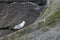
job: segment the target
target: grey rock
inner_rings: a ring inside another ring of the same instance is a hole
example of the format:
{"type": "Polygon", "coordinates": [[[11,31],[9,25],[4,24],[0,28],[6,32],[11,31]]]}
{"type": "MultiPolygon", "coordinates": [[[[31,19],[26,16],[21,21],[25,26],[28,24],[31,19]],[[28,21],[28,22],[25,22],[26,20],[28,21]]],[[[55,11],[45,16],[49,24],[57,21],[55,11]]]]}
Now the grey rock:
{"type": "Polygon", "coordinates": [[[0,30],[0,37],[2,37],[8,34],[14,32],[10,30],[0,30]]]}
{"type": "Polygon", "coordinates": [[[39,30],[35,32],[32,33],[34,34],[30,33],[30,35],[33,35],[31,40],[60,40],[60,21],[57,21],[56,26],[57,27],[52,28],[48,31],[46,32],[42,32],[39,30]],[[37,33],[37,34],[36,35],[36,33],[37,33]],[[38,34],[40,35],[37,35],[38,34]]]}
{"type": "Polygon", "coordinates": [[[26,21],[26,25],[32,24],[37,18],[39,16],[40,12],[42,12],[44,8],[44,6],[39,6],[35,3],[29,2],[15,2],[17,3],[12,3],[7,6],[2,12],[2,16],[1,14],[2,17],[0,17],[0,28],[9,27],[10,27],[14,26],[18,24],[22,21],[24,21],[22,20],[26,21]],[[37,9],[37,7],[38,7],[38,8],[37,9]],[[41,9],[42,9],[42,10],[41,11],[41,9]]]}
{"type": "Polygon", "coordinates": [[[47,0],[33,0],[33,2],[39,4],[39,5],[43,5],[47,3],[47,0]]]}
{"type": "Polygon", "coordinates": [[[28,2],[27,1],[31,2],[31,1],[36,3],[39,4],[46,4],[47,0],[0,0],[0,2],[22,2],[20,1],[24,2],[28,2]]]}
{"type": "Polygon", "coordinates": [[[60,33],[55,31],[57,29],[53,29],[39,36],[37,39],[37,40],[41,39],[39,40],[60,40],[60,33]]]}
{"type": "Polygon", "coordinates": [[[0,3],[0,14],[1,12],[5,7],[7,4],[8,3],[0,3]]]}

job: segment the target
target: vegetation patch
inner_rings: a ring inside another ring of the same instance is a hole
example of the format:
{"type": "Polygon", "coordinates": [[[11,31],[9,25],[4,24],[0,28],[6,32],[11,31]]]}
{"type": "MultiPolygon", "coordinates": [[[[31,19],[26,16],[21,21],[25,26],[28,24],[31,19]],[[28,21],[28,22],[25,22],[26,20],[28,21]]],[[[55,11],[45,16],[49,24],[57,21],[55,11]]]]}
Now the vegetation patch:
{"type": "Polygon", "coordinates": [[[50,25],[56,22],[56,18],[57,20],[60,16],[60,10],[58,10],[58,11],[54,13],[54,14],[47,18],[46,23],[46,25],[50,25]]]}

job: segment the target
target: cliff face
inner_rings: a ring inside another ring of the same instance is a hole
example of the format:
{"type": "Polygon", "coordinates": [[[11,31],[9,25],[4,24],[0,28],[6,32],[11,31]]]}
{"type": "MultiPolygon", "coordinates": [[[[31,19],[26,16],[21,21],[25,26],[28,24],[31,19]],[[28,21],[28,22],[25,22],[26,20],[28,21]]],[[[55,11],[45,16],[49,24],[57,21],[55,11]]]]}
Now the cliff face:
{"type": "Polygon", "coordinates": [[[14,25],[17,25],[23,21],[27,22],[26,23],[25,27],[26,26],[27,26],[35,22],[35,21],[41,13],[39,12],[42,12],[45,7],[45,3],[44,5],[39,5],[35,2],[37,1],[33,2],[35,1],[31,2],[13,2],[8,4],[6,1],[6,6],[4,2],[0,2],[2,4],[0,5],[1,9],[0,8],[1,12],[0,15],[1,13],[0,18],[0,35],[1,33],[0,37],[1,36],[8,34],[13,31],[15,30],[12,28],[16,26],[14,25]],[[12,29],[13,29],[13,30],[9,30],[12,29]],[[3,4],[4,4],[4,5],[3,6],[3,4]]]}
{"type": "Polygon", "coordinates": [[[22,29],[8,35],[4,37],[0,38],[0,40],[60,40],[60,0],[56,0],[58,1],[55,1],[49,6],[48,7],[43,13],[43,14],[38,17],[38,18],[33,24],[26,27],[22,29]]]}
{"type": "Polygon", "coordinates": [[[28,25],[34,22],[40,14],[40,13],[42,10],[40,10],[41,8],[42,7],[43,10],[43,6],[41,6],[38,5],[38,4],[30,2],[15,2],[17,3],[12,3],[8,5],[4,10],[3,8],[1,15],[3,17],[0,17],[0,28],[9,27],[10,26],[11,27],[16,25],[22,22],[22,21],[26,21],[27,26],[28,25]],[[34,4],[35,4],[35,5],[34,6],[34,4]],[[38,7],[38,8],[37,9],[37,7],[38,7]]]}
{"type": "Polygon", "coordinates": [[[39,0],[37,1],[37,0],[34,0],[32,2],[26,2],[22,0],[23,2],[22,2],[18,0],[18,3],[17,0],[15,1],[14,0],[11,0],[15,2],[11,2],[10,4],[9,2],[7,3],[7,2],[4,3],[4,0],[3,3],[0,1],[0,3],[2,7],[0,8],[4,10],[1,10],[1,13],[0,13],[1,15],[0,15],[0,28],[4,28],[4,27],[11,27],[16,25],[22,22],[23,20],[26,21],[27,25],[32,24],[37,18],[40,15],[40,12],[42,12],[44,8],[44,6],[46,2],[45,2],[46,0],[39,0]],[[6,3],[6,5],[5,4],[6,3]],[[26,19],[28,19],[26,20],[26,19]],[[9,3],[9,4],[8,4],[9,3]],[[8,4],[8,5],[7,4],[8,4]],[[31,20],[32,19],[32,20],[31,20]]]}

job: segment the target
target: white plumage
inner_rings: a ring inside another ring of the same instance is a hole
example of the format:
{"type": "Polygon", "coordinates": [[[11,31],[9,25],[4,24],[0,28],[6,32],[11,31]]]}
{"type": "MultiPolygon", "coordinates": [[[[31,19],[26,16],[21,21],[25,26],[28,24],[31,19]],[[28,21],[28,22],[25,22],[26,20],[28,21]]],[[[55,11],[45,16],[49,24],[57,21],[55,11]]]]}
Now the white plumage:
{"type": "Polygon", "coordinates": [[[14,27],[14,29],[19,29],[23,28],[26,22],[25,21],[21,21],[23,22],[19,24],[14,27]]]}

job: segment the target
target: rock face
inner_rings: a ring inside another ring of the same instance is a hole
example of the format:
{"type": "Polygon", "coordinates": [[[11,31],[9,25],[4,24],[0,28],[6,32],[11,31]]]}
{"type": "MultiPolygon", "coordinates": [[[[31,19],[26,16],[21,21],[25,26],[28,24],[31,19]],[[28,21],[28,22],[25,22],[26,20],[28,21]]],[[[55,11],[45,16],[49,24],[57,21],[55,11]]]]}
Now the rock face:
{"type": "Polygon", "coordinates": [[[22,21],[26,21],[26,25],[28,25],[32,23],[36,20],[40,13],[43,9],[44,6],[39,6],[35,3],[29,2],[14,2],[10,4],[2,11],[2,13],[0,19],[0,28],[9,27],[14,26],[18,24],[22,21]],[[41,9],[42,9],[42,10],[41,11],[41,9]]]}
{"type": "Polygon", "coordinates": [[[47,3],[47,0],[36,0],[32,1],[40,5],[43,5],[47,3]]]}
{"type": "MultiPolygon", "coordinates": [[[[24,27],[23,29],[8,35],[8,36],[1,38],[0,39],[1,40],[9,40],[7,39],[14,40],[60,40],[60,0],[57,0],[55,4],[54,2],[50,7],[49,6],[42,16],[37,19],[38,21],[38,22],[36,21],[37,22],[33,24],[29,26],[28,25],[25,29],[24,27]],[[44,23],[43,19],[46,19],[44,23]],[[40,20],[38,20],[38,19],[39,19],[40,20]],[[35,27],[36,27],[36,28],[35,29],[35,27]]],[[[55,1],[56,0],[54,0],[54,1],[55,1]]],[[[3,32],[2,31],[2,33],[3,33],[3,32]]]]}
{"type": "Polygon", "coordinates": [[[0,14],[1,12],[5,7],[7,4],[8,3],[0,3],[0,14]]]}
{"type": "Polygon", "coordinates": [[[22,2],[27,1],[31,1],[35,2],[39,4],[46,4],[47,0],[0,0],[0,2],[19,2],[24,1],[22,2]]]}
{"type": "Polygon", "coordinates": [[[12,31],[10,30],[0,30],[0,37],[2,37],[10,33],[12,33],[12,31]]]}

